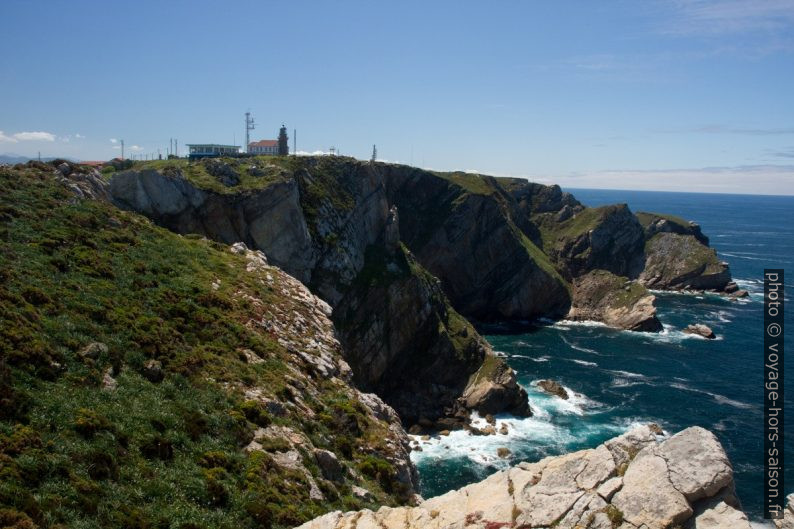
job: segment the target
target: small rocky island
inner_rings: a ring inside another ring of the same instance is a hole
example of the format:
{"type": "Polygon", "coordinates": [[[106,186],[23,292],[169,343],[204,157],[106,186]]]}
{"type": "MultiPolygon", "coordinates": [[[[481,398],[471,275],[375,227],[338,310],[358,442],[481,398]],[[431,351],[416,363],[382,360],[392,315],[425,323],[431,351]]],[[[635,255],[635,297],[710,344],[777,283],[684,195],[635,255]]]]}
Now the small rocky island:
{"type": "Polygon", "coordinates": [[[102,172],[66,161],[0,166],[1,332],[0,522],[16,529],[79,526],[136,527],[295,527],[318,517],[309,527],[341,527],[353,519],[386,527],[608,527],[669,527],[692,519],[698,528],[746,522],[733,495],[730,466],[712,435],[695,427],[661,442],[650,427],[632,432],[595,449],[523,465],[467,488],[423,502],[406,430],[436,432],[469,427],[471,413],[531,415],[528,399],[507,362],[496,355],[470,322],[571,318],[594,320],[629,331],[654,332],[661,328],[649,289],[711,291],[739,297],[727,265],[720,261],[697,226],[667,216],[631,212],[625,204],[589,209],[558,187],[468,173],[444,173],[341,157],[243,157],[200,161],[162,160],[102,172]]]}

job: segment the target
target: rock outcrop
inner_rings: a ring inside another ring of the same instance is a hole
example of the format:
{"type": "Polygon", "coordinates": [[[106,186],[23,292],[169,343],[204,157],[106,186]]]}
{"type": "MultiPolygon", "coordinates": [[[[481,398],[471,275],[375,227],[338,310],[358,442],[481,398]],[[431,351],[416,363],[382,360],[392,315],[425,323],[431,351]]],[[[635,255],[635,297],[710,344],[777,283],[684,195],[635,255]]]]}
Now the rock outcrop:
{"type": "Polygon", "coordinates": [[[715,339],[716,335],[711,328],[703,324],[693,324],[686,327],[683,332],[687,334],[691,334],[700,336],[704,338],[711,339],[715,339]]]}
{"type": "Polygon", "coordinates": [[[568,393],[564,387],[556,381],[544,379],[537,382],[537,385],[546,392],[550,394],[555,395],[565,400],[569,399],[568,393]]]}
{"type": "Polygon", "coordinates": [[[656,315],[655,298],[646,288],[636,281],[632,281],[624,277],[619,277],[605,270],[595,270],[575,279],[573,283],[573,303],[567,319],[583,321],[587,320],[603,322],[612,327],[634,331],[651,332],[659,332],[664,328],[656,315]]]}
{"type": "Polygon", "coordinates": [[[585,208],[562,220],[552,213],[543,213],[533,217],[540,228],[543,240],[543,248],[566,278],[570,280],[596,269],[606,270],[616,275],[636,278],[643,269],[644,257],[644,233],[640,223],[625,204],[593,208],[585,208]]]}
{"type": "Polygon", "coordinates": [[[390,202],[397,205],[401,213],[400,227],[402,239],[423,266],[440,279],[444,290],[454,307],[464,316],[481,320],[530,319],[542,316],[561,316],[567,311],[570,301],[567,285],[537,245],[538,237],[537,229],[521,211],[515,198],[502,187],[499,180],[488,176],[464,173],[437,173],[395,165],[384,164],[377,167],[383,176],[390,202]]]}
{"type": "Polygon", "coordinates": [[[642,426],[592,449],[544,459],[535,463],[522,463],[515,467],[492,475],[483,481],[424,501],[416,507],[382,508],[377,511],[333,512],[303,524],[300,529],[331,529],[375,527],[382,529],[490,529],[503,528],[614,529],[667,529],[674,527],[751,529],[734,493],[732,468],[723,449],[713,434],[699,427],[689,428],[663,441],[658,439],[653,428],[642,426]]]}
{"type": "Polygon", "coordinates": [[[649,288],[668,290],[702,290],[723,291],[732,280],[728,264],[719,260],[714,250],[704,245],[692,235],[684,235],[668,232],[655,233],[646,243],[645,248],[646,259],[645,267],[640,276],[639,280],[649,288]]]}

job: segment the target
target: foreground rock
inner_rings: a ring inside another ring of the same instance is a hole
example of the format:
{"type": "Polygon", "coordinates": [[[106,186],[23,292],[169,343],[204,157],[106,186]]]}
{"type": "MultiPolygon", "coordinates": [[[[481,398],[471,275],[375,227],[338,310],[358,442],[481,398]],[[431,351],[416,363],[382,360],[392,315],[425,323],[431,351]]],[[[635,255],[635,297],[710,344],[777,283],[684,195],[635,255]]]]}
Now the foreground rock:
{"type": "Polygon", "coordinates": [[[650,426],[641,426],[596,448],[555,457],[549,457],[535,463],[522,463],[511,469],[495,473],[483,481],[425,501],[416,507],[382,508],[377,511],[333,512],[302,525],[300,529],[340,529],[348,527],[390,529],[463,529],[527,528],[588,529],[668,529],[672,527],[751,529],[735,495],[732,468],[723,449],[713,434],[699,427],[689,428],[659,443],[650,426]]]}
{"type": "Polygon", "coordinates": [[[700,336],[709,339],[715,339],[716,335],[711,328],[703,324],[693,324],[686,327],[683,332],[687,334],[691,334],[700,336]]]}
{"type": "Polygon", "coordinates": [[[614,328],[644,332],[658,332],[664,329],[656,314],[655,297],[643,286],[635,281],[630,281],[625,277],[617,276],[606,270],[594,270],[574,280],[573,287],[573,304],[567,318],[573,320],[585,320],[600,321],[614,328]]]}
{"type": "Polygon", "coordinates": [[[775,527],[778,529],[794,529],[794,492],[787,497],[786,502],[786,507],[784,511],[784,519],[774,520],[775,527]]]}

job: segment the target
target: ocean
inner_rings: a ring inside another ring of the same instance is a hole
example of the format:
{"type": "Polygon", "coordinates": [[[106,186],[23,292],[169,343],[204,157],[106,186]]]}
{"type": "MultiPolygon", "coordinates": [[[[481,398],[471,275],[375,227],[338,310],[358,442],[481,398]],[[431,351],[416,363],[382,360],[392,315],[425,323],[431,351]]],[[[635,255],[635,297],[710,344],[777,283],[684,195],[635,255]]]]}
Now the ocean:
{"type": "MultiPolygon", "coordinates": [[[[569,189],[580,201],[589,206],[626,202],[632,210],[673,214],[699,223],[722,259],[730,263],[734,280],[751,294],[744,300],[732,300],[713,294],[671,293],[656,292],[658,313],[665,330],[657,335],[614,330],[595,323],[541,322],[516,334],[506,327],[482,329],[494,349],[504,355],[518,374],[519,383],[527,389],[534,416],[526,419],[497,416],[498,423],[508,423],[508,435],[471,436],[463,431],[421,442],[422,450],[411,454],[420,472],[422,496],[431,497],[482,479],[495,471],[521,461],[534,461],[543,457],[593,447],[641,422],[657,422],[669,434],[695,424],[715,432],[733,462],[737,492],[750,519],[762,519],[763,423],[762,377],[763,373],[763,268],[786,268],[786,303],[794,286],[794,197],[569,189]],[[546,377],[559,381],[574,397],[566,401],[540,392],[533,383],[546,377]],[[681,332],[690,323],[704,323],[714,330],[719,338],[710,341],[681,332]],[[498,447],[507,447],[512,454],[503,460],[496,455],[498,447]]],[[[785,440],[787,493],[794,492],[794,416],[790,414],[785,440]]],[[[794,327],[794,307],[787,307],[788,337],[794,327]]],[[[785,371],[793,374],[794,352],[785,359],[785,371]]],[[[785,397],[785,408],[792,411],[793,389],[785,397]]]]}

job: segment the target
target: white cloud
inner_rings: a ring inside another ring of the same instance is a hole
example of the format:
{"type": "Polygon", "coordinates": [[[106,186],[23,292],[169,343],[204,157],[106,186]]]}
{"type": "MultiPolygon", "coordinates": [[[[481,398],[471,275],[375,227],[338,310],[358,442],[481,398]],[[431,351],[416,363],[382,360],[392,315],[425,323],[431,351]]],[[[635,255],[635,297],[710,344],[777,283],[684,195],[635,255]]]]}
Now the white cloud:
{"type": "Polygon", "coordinates": [[[115,138],[110,138],[110,140],[109,141],[114,144],[118,143],[118,140],[115,138]]]}
{"type": "Polygon", "coordinates": [[[669,34],[733,34],[754,32],[769,33],[784,30],[794,22],[794,0],[755,0],[751,1],[741,0],[678,0],[673,4],[677,15],[666,30],[669,34]]]}
{"type": "Polygon", "coordinates": [[[79,139],[83,139],[86,137],[78,133],[74,134],[75,138],[79,139]]]}
{"type": "Polygon", "coordinates": [[[142,151],[143,149],[143,148],[137,145],[133,145],[130,147],[130,151],[137,152],[142,151]]]}
{"type": "Polygon", "coordinates": [[[757,165],[755,166],[718,167],[666,170],[608,170],[576,173],[549,178],[529,178],[530,181],[551,184],[557,184],[565,188],[622,189],[657,191],[751,194],[786,195],[794,195],[794,165],[757,165]]]}
{"type": "Polygon", "coordinates": [[[39,131],[37,132],[20,132],[13,135],[14,138],[20,141],[46,141],[50,142],[55,141],[55,135],[48,132],[39,131]]]}
{"type": "Polygon", "coordinates": [[[0,130],[0,143],[16,143],[19,141],[18,140],[11,136],[7,136],[4,132],[0,130]]]}

